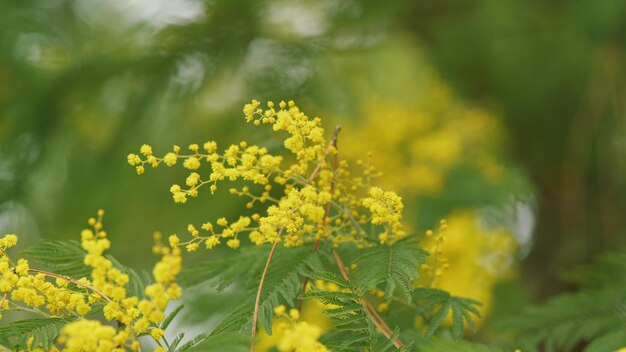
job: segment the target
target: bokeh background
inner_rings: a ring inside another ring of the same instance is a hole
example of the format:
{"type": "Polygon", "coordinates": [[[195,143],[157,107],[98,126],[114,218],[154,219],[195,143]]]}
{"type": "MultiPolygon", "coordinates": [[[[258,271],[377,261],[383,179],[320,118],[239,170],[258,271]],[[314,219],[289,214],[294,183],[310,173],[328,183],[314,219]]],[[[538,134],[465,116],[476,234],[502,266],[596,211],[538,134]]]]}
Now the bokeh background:
{"type": "MultiPolygon", "coordinates": [[[[0,231],[19,233],[23,247],[41,238],[74,239],[98,207],[107,210],[105,224],[113,242],[112,253],[128,265],[147,269],[155,259],[150,254],[152,232],[183,233],[188,223],[197,223],[223,215],[234,217],[243,203],[223,192],[180,205],[172,203],[168,186],[184,177],[182,170],[149,170],[139,178],[126,163],[126,155],[147,142],[161,155],[175,144],[183,145],[213,139],[227,143],[244,139],[276,147],[277,140],[244,124],[241,109],[248,100],[295,100],[307,114],[324,118],[329,133],[337,122],[344,126],[338,146],[344,158],[355,160],[372,152],[371,160],[383,173],[380,183],[399,192],[407,204],[407,221],[415,232],[435,227],[441,217],[451,223],[444,250],[452,265],[440,282],[442,288],[483,301],[486,315],[476,339],[498,341],[497,322],[518,312],[526,304],[572,288],[558,281],[560,273],[607,250],[623,247],[626,235],[626,2],[613,0],[531,1],[518,0],[362,1],[316,0],[305,1],[83,0],[0,0],[0,231]]],[[[194,253],[192,257],[224,255],[219,251],[194,253]]]]}

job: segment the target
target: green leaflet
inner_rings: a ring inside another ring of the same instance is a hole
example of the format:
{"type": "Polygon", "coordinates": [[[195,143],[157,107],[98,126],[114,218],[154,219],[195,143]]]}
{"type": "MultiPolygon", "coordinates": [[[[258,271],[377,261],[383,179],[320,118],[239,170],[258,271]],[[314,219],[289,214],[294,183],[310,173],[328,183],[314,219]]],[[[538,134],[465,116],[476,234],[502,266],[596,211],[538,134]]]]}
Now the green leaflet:
{"type": "Polygon", "coordinates": [[[412,350],[418,352],[449,352],[453,351],[458,352],[505,352],[503,350],[493,347],[474,342],[462,340],[452,340],[434,336],[425,336],[417,339],[412,350]]]}
{"type": "Polygon", "coordinates": [[[268,255],[269,249],[266,247],[255,247],[245,247],[241,249],[235,254],[228,255],[220,258],[212,258],[208,260],[197,263],[189,267],[184,267],[178,279],[181,285],[186,288],[195,286],[200,284],[207,283],[216,290],[221,291],[235,282],[242,283],[242,279],[249,279],[244,284],[248,286],[252,285],[252,280],[256,281],[258,278],[251,274],[256,273],[260,274],[263,268],[268,255]]]}
{"type": "Polygon", "coordinates": [[[83,260],[86,253],[77,241],[68,241],[42,240],[37,245],[27,248],[22,252],[22,256],[31,261],[35,262],[41,266],[41,269],[78,279],[84,277],[89,276],[92,269],[84,265],[83,260]]]}
{"type": "Polygon", "coordinates": [[[74,317],[67,317],[65,318],[39,318],[16,321],[4,326],[0,326],[0,343],[5,346],[14,349],[25,349],[29,338],[33,336],[34,338],[32,346],[42,346],[44,350],[49,350],[53,345],[62,327],[68,323],[77,319],[74,317]]]}
{"type": "Polygon", "coordinates": [[[379,245],[374,247],[361,250],[355,261],[357,268],[352,274],[351,281],[355,286],[358,291],[363,293],[371,290],[377,287],[381,283],[385,283],[385,298],[390,298],[393,294],[396,287],[399,287],[406,298],[410,303],[411,297],[411,293],[414,289],[413,281],[419,277],[419,267],[424,261],[426,257],[426,253],[414,242],[407,240],[403,240],[397,242],[392,245],[379,245]]]}
{"type": "MultiPolygon", "coordinates": [[[[570,350],[582,341],[590,341],[603,338],[607,335],[612,335],[616,332],[626,330],[626,292],[622,289],[602,289],[600,290],[586,290],[576,293],[562,294],[548,301],[545,305],[529,308],[512,323],[512,327],[517,330],[523,343],[524,350],[537,351],[541,342],[547,351],[570,350]]],[[[626,339],[621,339],[622,344],[626,346],[626,339]]],[[[625,337],[618,334],[616,338],[625,337]]]]}
{"type": "Polygon", "coordinates": [[[217,334],[205,333],[199,335],[176,350],[176,352],[194,351],[211,352],[220,352],[224,351],[235,352],[247,352],[250,348],[250,336],[249,332],[223,332],[225,333],[217,334]]]}
{"type": "Polygon", "coordinates": [[[470,330],[475,331],[474,317],[480,317],[480,313],[477,308],[481,303],[471,299],[453,296],[447,292],[442,290],[430,288],[417,288],[413,294],[413,298],[415,307],[415,313],[425,316],[427,320],[427,334],[432,335],[437,331],[448,314],[452,313],[452,323],[451,330],[453,339],[460,339],[463,335],[465,326],[468,326],[470,330]]]}
{"type": "Polygon", "coordinates": [[[182,304],[178,306],[165,318],[161,324],[160,328],[164,330],[166,330],[171,323],[182,310],[185,306],[182,304]]]}
{"type": "MultiPolygon", "coordinates": [[[[313,254],[310,247],[292,248],[286,249],[279,247],[276,251],[266,277],[259,306],[258,327],[265,329],[270,335],[274,308],[282,303],[294,307],[302,291],[302,286],[305,274],[311,271],[321,271],[328,256],[327,250],[321,249],[313,254]]],[[[248,334],[248,342],[252,322],[255,299],[262,268],[252,262],[260,260],[264,266],[269,250],[268,246],[256,249],[249,250],[249,260],[242,264],[235,257],[222,260],[222,264],[226,263],[233,264],[226,269],[225,276],[220,276],[216,267],[214,274],[219,277],[205,282],[219,289],[223,289],[231,285],[236,285],[238,290],[245,292],[244,300],[235,307],[218,325],[211,333],[201,334],[179,348],[182,352],[198,346],[204,346],[206,341],[216,339],[225,334],[232,334],[242,331],[248,334]],[[241,280],[252,275],[255,279],[253,283],[241,280]],[[252,274],[251,267],[246,264],[252,263],[259,271],[252,274]]],[[[192,282],[201,282],[196,275],[202,275],[194,271],[188,279],[192,282]]]]}
{"type": "Polygon", "coordinates": [[[564,275],[567,281],[574,283],[586,288],[615,287],[624,287],[626,284],[626,251],[611,253],[600,256],[595,262],[584,266],[564,275]]]}
{"type": "Polygon", "coordinates": [[[626,272],[626,252],[623,251],[602,256],[594,263],[574,271],[566,277],[571,281],[582,285],[580,292],[561,294],[551,299],[541,306],[530,307],[522,314],[510,322],[509,327],[516,331],[524,351],[538,351],[541,345],[544,351],[570,350],[582,342],[589,344],[585,347],[585,352],[609,351],[626,345],[626,272]]]}
{"type": "Polygon", "coordinates": [[[321,280],[334,283],[343,289],[349,290],[349,292],[326,291],[315,289],[310,290],[304,297],[308,299],[316,299],[325,304],[331,304],[335,307],[324,309],[324,313],[330,317],[334,327],[334,331],[323,335],[320,341],[329,348],[334,351],[372,351],[377,339],[375,328],[368,316],[363,305],[359,302],[360,297],[352,283],[345,280],[339,275],[329,272],[324,272],[320,271],[309,274],[312,280],[321,280]]]}
{"type": "Polygon", "coordinates": [[[597,352],[612,351],[616,351],[625,346],[626,346],[626,329],[618,329],[608,332],[599,337],[595,339],[585,348],[584,352],[597,352]]]}
{"type": "MultiPolygon", "coordinates": [[[[28,260],[38,264],[38,268],[43,270],[77,279],[84,277],[89,277],[92,269],[84,265],[83,259],[86,254],[85,250],[81,246],[79,242],[75,241],[42,240],[36,245],[25,249],[21,254],[28,260]]],[[[114,266],[129,276],[129,282],[127,286],[128,294],[140,298],[144,298],[144,289],[147,284],[151,282],[150,274],[145,273],[141,276],[132,269],[120,263],[117,259],[110,255],[104,256],[112,262],[114,266]]]]}

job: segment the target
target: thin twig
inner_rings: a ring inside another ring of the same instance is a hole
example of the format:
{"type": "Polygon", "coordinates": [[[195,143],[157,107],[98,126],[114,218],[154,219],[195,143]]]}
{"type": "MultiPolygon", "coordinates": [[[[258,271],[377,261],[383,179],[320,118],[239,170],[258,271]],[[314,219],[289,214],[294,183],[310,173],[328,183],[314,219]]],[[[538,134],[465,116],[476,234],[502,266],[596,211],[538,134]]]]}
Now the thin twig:
{"type": "Polygon", "coordinates": [[[38,314],[47,317],[51,317],[51,315],[47,313],[36,307],[30,308],[29,307],[20,305],[14,302],[9,302],[9,304],[13,304],[16,308],[8,308],[3,310],[6,311],[10,311],[14,310],[19,311],[23,311],[30,312],[34,314],[38,314]]]}
{"type": "MultiPolygon", "coordinates": [[[[279,242],[278,238],[272,246],[268,256],[264,270],[262,274],[258,288],[257,293],[254,309],[252,326],[251,337],[251,346],[250,351],[254,351],[255,347],[256,329],[257,325],[261,294],[265,278],[271,261],[274,253],[279,242]]],[[[279,229],[278,235],[279,239],[284,229],[284,226],[279,229]]]]}
{"type": "Polygon", "coordinates": [[[384,321],[383,319],[378,313],[371,303],[366,299],[362,297],[361,300],[362,304],[364,305],[371,315],[370,317],[376,319],[380,324],[379,328],[383,328],[386,330],[386,334],[389,339],[389,336],[393,335],[393,331],[390,328],[384,321]]]}
{"type": "Polygon", "coordinates": [[[327,155],[330,153],[331,149],[337,145],[337,141],[338,135],[341,129],[341,125],[336,125],[332,138],[328,145],[324,155],[320,160],[316,166],[314,170],[308,180],[310,182],[314,180],[321,169],[322,166],[327,155]]]}
{"type": "Polygon", "coordinates": [[[101,292],[101,291],[90,285],[67,276],[57,274],[45,271],[36,269],[28,269],[29,272],[34,273],[39,273],[49,277],[61,279],[68,281],[72,283],[90,290],[99,295],[108,302],[112,302],[112,300],[105,294],[101,292]]]}
{"type": "MultiPolygon", "coordinates": [[[[341,125],[336,125],[332,138],[327,149],[327,153],[329,152],[331,147],[335,147],[335,152],[333,160],[333,177],[331,181],[331,188],[330,192],[331,196],[331,200],[326,204],[324,214],[322,220],[322,226],[324,229],[326,225],[326,221],[330,211],[332,202],[332,197],[334,193],[335,186],[334,173],[338,167],[338,158],[337,149],[338,135],[341,130],[341,125]]],[[[319,246],[321,238],[317,238],[314,244],[312,250],[314,254],[319,246]]],[[[305,277],[302,288],[302,293],[305,293],[309,278],[305,277]]],[[[299,299],[297,310],[301,311],[303,300],[304,299],[299,299]]]]}

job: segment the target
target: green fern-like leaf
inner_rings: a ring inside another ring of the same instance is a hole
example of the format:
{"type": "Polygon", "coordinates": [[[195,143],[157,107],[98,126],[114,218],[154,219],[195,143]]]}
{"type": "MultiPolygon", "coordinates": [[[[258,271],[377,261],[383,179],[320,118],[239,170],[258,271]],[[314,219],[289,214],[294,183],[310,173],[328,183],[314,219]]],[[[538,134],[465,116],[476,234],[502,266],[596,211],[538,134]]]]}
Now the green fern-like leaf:
{"type": "Polygon", "coordinates": [[[471,331],[475,331],[475,326],[474,317],[480,317],[480,313],[477,307],[480,303],[471,299],[453,296],[446,291],[429,288],[417,288],[413,294],[415,306],[415,312],[424,316],[428,319],[427,334],[432,335],[438,330],[446,317],[451,313],[452,319],[451,331],[453,339],[460,339],[463,335],[466,325],[471,331]]]}
{"type": "Polygon", "coordinates": [[[352,284],[334,273],[317,271],[310,274],[310,278],[314,280],[321,280],[334,283],[344,290],[340,291],[326,291],[315,289],[310,290],[304,297],[308,299],[316,299],[327,305],[332,305],[332,308],[322,310],[331,320],[334,327],[333,331],[322,336],[320,341],[332,350],[343,351],[374,351],[373,347],[376,342],[376,334],[375,329],[364,308],[360,301],[360,295],[352,284]]]}
{"type": "Polygon", "coordinates": [[[528,308],[525,312],[511,322],[510,326],[517,332],[524,351],[538,351],[570,350],[575,346],[586,345],[585,352],[611,351],[626,345],[626,251],[601,256],[596,262],[574,271],[566,276],[570,281],[582,285],[578,292],[561,294],[551,299],[543,305],[528,308]]]}
{"type": "Polygon", "coordinates": [[[543,344],[545,351],[564,350],[570,350],[579,343],[603,338],[608,335],[621,340],[622,345],[626,345],[626,336],[618,334],[616,332],[626,330],[626,292],[620,289],[606,289],[602,290],[587,290],[577,293],[563,294],[552,299],[542,306],[530,308],[513,323],[523,339],[525,350],[537,350],[539,345],[543,344]]]}
{"type": "Polygon", "coordinates": [[[435,336],[425,336],[419,338],[415,341],[413,351],[420,352],[448,352],[452,351],[457,352],[505,352],[500,349],[482,344],[463,340],[452,340],[435,336]]]}
{"type": "Polygon", "coordinates": [[[50,350],[54,343],[58,335],[61,328],[68,323],[77,319],[71,316],[66,318],[41,318],[16,321],[4,326],[0,326],[0,343],[5,346],[15,350],[22,349],[26,349],[28,340],[32,335],[33,339],[32,346],[40,346],[45,350],[50,350]]]}
{"type": "Polygon", "coordinates": [[[212,334],[208,333],[199,335],[191,341],[181,346],[180,348],[176,349],[176,352],[198,351],[207,352],[220,352],[224,351],[235,352],[247,352],[250,348],[250,337],[249,332],[244,333],[242,332],[225,332],[221,334],[212,334]]]}
{"type": "Polygon", "coordinates": [[[44,270],[71,277],[76,279],[87,276],[91,273],[91,269],[83,264],[83,260],[86,253],[78,242],[74,241],[43,240],[35,246],[26,249],[22,252],[22,256],[31,261],[38,264],[44,270]]]}
{"type": "Polygon", "coordinates": [[[177,307],[165,318],[161,324],[161,329],[166,330],[169,326],[171,323],[182,310],[185,307],[182,304],[177,307]]]}
{"type": "Polygon", "coordinates": [[[622,347],[626,346],[626,329],[618,329],[607,333],[595,339],[585,348],[585,352],[596,352],[613,351],[617,351],[622,347]]]}
{"type": "Polygon", "coordinates": [[[416,243],[406,240],[390,245],[381,245],[362,250],[360,254],[355,260],[357,268],[353,273],[351,281],[360,292],[365,292],[376,288],[378,284],[385,283],[385,296],[387,299],[392,296],[396,287],[399,287],[408,301],[411,301],[411,293],[414,288],[413,281],[419,277],[419,266],[425,261],[426,254],[416,243]]]}
{"type": "Polygon", "coordinates": [[[582,287],[594,288],[609,287],[622,287],[626,286],[626,251],[623,252],[609,253],[599,257],[595,262],[572,271],[564,275],[567,281],[578,285],[582,287]]]}
{"type": "MultiPolygon", "coordinates": [[[[43,240],[36,245],[26,249],[21,253],[25,258],[34,263],[43,270],[77,279],[84,277],[88,277],[91,273],[91,268],[84,265],[84,256],[87,254],[77,241],[67,241],[43,240]]],[[[129,282],[127,289],[129,294],[140,298],[144,298],[144,288],[151,280],[148,274],[140,275],[132,269],[120,263],[117,259],[110,255],[106,255],[106,258],[110,260],[114,266],[129,276],[129,282]]]]}
{"type": "MultiPolygon", "coordinates": [[[[259,308],[258,325],[270,334],[274,308],[282,303],[295,307],[297,299],[301,293],[304,276],[308,271],[320,271],[324,267],[323,260],[328,257],[328,253],[323,248],[313,253],[309,247],[287,249],[289,253],[284,253],[281,248],[277,249],[267,274],[262,293],[259,308]]],[[[209,285],[214,285],[214,288],[222,289],[230,285],[237,285],[237,290],[245,293],[245,299],[226,316],[211,333],[199,335],[191,341],[181,347],[187,349],[202,345],[205,340],[218,338],[219,335],[234,333],[242,331],[249,333],[251,327],[256,294],[262,268],[267,258],[269,248],[263,247],[262,266],[254,264],[260,257],[253,249],[248,253],[249,257],[245,259],[243,264],[235,261],[222,261],[222,263],[229,262],[233,264],[230,268],[224,268],[227,273],[213,280],[204,281],[209,285]],[[256,278],[252,281],[244,278],[251,276],[256,278]],[[253,263],[253,267],[247,267],[245,263],[253,263]]],[[[194,271],[187,274],[189,282],[203,282],[198,278],[204,275],[194,271]]]]}
{"type": "Polygon", "coordinates": [[[170,352],[174,352],[176,351],[178,346],[184,337],[185,335],[185,333],[181,333],[176,336],[176,337],[170,344],[170,345],[167,351],[170,352]]]}
{"type": "Polygon", "coordinates": [[[255,247],[244,247],[235,255],[230,255],[220,258],[213,258],[184,268],[178,279],[181,285],[187,288],[199,285],[205,283],[215,289],[221,291],[234,283],[243,284],[248,287],[253,281],[242,282],[241,280],[246,280],[259,279],[252,274],[261,272],[267,259],[268,251],[266,247],[255,247]]]}

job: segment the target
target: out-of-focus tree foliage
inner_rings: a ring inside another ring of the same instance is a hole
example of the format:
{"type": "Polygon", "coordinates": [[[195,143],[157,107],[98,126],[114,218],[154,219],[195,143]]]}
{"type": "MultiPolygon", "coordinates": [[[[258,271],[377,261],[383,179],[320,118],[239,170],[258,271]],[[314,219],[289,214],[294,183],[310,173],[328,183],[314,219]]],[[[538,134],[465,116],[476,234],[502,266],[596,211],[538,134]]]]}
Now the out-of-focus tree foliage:
{"type": "Polygon", "coordinates": [[[405,24],[422,38],[430,57],[445,77],[466,96],[498,106],[512,134],[512,148],[518,160],[525,166],[538,189],[538,221],[534,248],[525,265],[527,283],[533,282],[536,293],[553,292],[557,287],[556,273],[573,264],[586,261],[605,249],[623,244],[626,237],[626,191],[624,133],[624,113],[626,106],[626,2],[607,0],[596,1],[586,0],[530,2],[526,1],[455,1],[415,2],[407,13],[405,24]]]}
{"type": "Polygon", "coordinates": [[[239,132],[231,127],[230,119],[239,118],[242,103],[252,97],[309,98],[340,109],[342,101],[325,91],[336,81],[325,69],[324,54],[334,51],[352,51],[370,48],[387,36],[388,27],[401,5],[327,2],[235,1],[154,3],[113,1],[112,2],[59,1],[0,2],[0,143],[2,153],[0,195],[3,224],[11,223],[16,232],[67,238],[81,229],[74,219],[85,217],[96,208],[105,207],[118,222],[111,224],[111,232],[133,234],[126,254],[132,253],[134,245],[149,247],[144,236],[156,228],[176,232],[179,223],[227,204],[202,203],[183,208],[170,206],[168,192],[153,191],[172,175],[155,176],[147,181],[130,178],[124,164],[125,155],[135,146],[150,140],[157,148],[205,138],[209,134],[220,140],[239,132]]]}

